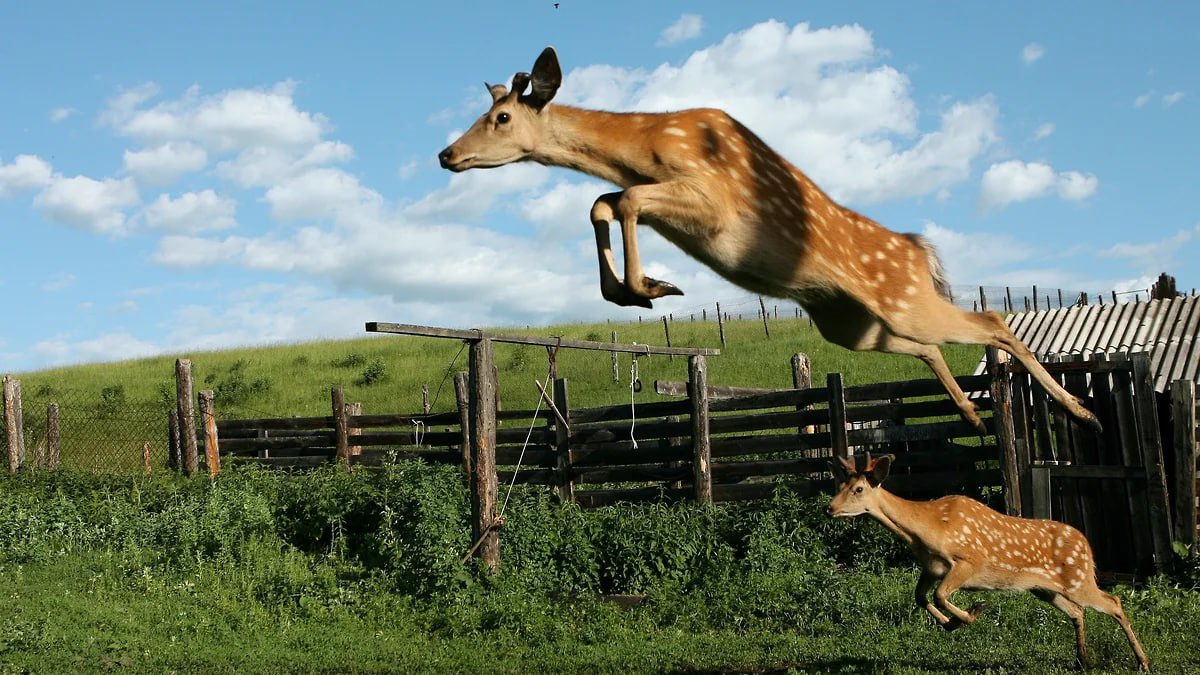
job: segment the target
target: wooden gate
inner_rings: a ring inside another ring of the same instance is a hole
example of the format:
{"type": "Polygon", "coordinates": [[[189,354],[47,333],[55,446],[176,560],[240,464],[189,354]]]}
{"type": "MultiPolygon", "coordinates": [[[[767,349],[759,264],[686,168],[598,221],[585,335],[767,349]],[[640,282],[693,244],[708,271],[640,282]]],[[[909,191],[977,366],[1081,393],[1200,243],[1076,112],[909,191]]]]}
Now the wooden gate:
{"type": "Polygon", "coordinates": [[[1129,356],[1045,363],[1046,367],[1071,393],[1085,399],[1104,427],[1102,435],[1082,426],[1054,406],[1043,389],[1016,363],[1009,364],[1012,405],[1012,448],[1020,474],[1020,502],[1023,515],[1064,521],[1082,530],[1092,544],[1101,576],[1111,580],[1128,580],[1164,570],[1171,560],[1171,527],[1164,457],[1148,353],[1129,356]]]}

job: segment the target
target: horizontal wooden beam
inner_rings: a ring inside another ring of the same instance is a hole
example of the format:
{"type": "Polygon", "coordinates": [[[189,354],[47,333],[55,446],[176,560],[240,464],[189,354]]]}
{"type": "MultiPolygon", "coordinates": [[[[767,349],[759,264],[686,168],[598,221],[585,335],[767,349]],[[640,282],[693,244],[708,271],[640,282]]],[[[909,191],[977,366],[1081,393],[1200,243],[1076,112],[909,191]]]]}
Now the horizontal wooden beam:
{"type": "Polygon", "coordinates": [[[537,345],[549,347],[641,354],[670,355],[718,355],[721,350],[712,348],[662,347],[652,345],[609,343],[553,337],[542,337],[499,333],[477,329],[455,329],[406,324],[379,322],[366,322],[366,331],[371,332],[458,339],[473,341],[487,339],[497,342],[516,344],[537,345]]]}

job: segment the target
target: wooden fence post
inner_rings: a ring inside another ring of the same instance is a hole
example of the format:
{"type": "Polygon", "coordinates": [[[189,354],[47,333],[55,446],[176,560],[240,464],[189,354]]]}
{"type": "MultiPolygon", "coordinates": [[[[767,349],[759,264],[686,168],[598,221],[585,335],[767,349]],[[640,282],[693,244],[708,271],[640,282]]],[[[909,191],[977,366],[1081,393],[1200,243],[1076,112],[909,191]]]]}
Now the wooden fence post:
{"type": "Polygon", "coordinates": [[[47,447],[48,445],[47,469],[53,471],[59,467],[61,458],[61,436],[59,414],[59,407],[57,403],[50,403],[47,407],[47,447]]]}
{"type": "Polygon", "coordinates": [[[470,440],[473,470],[471,474],[473,502],[472,537],[478,543],[477,554],[491,571],[497,571],[500,563],[497,512],[498,480],[496,470],[496,436],[497,382],[492,341],[486,338],[471,341],[469,361],[469,376],[470,440]]]}
{"type": "MultiPolygon", "coordinates": [[[[429,395],[429,387],[427,383],[423,383],[422,386],[422,406],[423,414],[430,415],[431,407],[429,395]]],[[[355,414],[362,414],[360,412],[355,414]]],[[[361,404],[358,404],[361,408],[361,404]]]]}
{"type": "Polygon", "coordinates": [[[834,372],[827,375],[827,386],[829,393],[829,408],[831,444],[834,457],[850,458],[850,451],[848,441],[844,388],[841,373],[834,372]]]}
{"type": "Polygon", "coordinates": [[[454,374],[454,382],[457,408],[459,412],[460,422],[462,465],[465,475],[469,480],[472,473],[471,449],[470,436],[470,412],[468,374],[461,371],[454,374]]]}
{"type": "Polygon", "coordinates": [[[1000,456],[1001,470],[1004,483],[1005,508],[1008,515],[1022,516],[1021,479],[1025,467],[1020,466],[1016,450],[1013,417],[1012,394],[1006,366],[1010,356],[1006,353],[989,346],[986,350],[987,367],[992,379],[990,386],[990,395],[992,402],[994,431],[1000,456]]]}
{"type": "MultiPolygon", "coordinates": [[[[348,442],[350,437],[360,436],[364,430],[360,427],[352,426],[351,418],[362,416],[363,410],[363,406],[361,402],[352,402],[346,404],[348,442]]],[[[349,455],[353,457],[360,456],[363,450],[362,445],[352,444],[349,447],[349,455]]],[[[428,402],[426,397],[424,408],[424,414],[429,414],[428,402]]],[[[423,388],[427,394],[427,385],[423,385],[423,388]]]]}
{"type": "Polygon", "coordinates": [[[177,400],[176,405],[180,438],[180,447],[183,470],[186,476],[191,476],[198,471],[198,458],[197,435],[195,420],[194,398],[192,376],[192,365],[190,359],[177,359],[176,366],[177,400]]]}
{"type": "MultiPolygon", "coordinates": [[[[557,488],[560,499],[565,503],[572,503],[574,499],[574,482],[571,472],[569,437],[569,428],[565,427],[563,423],[555,419],[555,443],[558,475],[557,488]]],[[[569,421],[569,402],[567,380],[563,378],[555,378],[554,383],[553,397],[555,406],[561,414],[564,419],[569,421]]]]}
{"type": "Polygon", "coordinates": [[[210,478],[214,478],[220,473],[220,463],[214,400],[214,392],[210,390],[200,391],[200,408],[204,431],[204,444],[206,461],[210,478]]]}
{"type": "Polygon", "coordinates": [[[719,301],[716,305],[716,309],[719,332],[719,337],[722,348],[725,348],[726,344],[723,315],[720,308],[719,301]]]}
{"type": "Polygon", "coordinates": [[[8,442],[8,457],[10,474],[16,474],[25,458],[25,451],[20,381],[10,376],[4,376],[3,381],[3,403],[8,442]]]}
{"type": "Polygon", "coordinates": [[[349,434],[344,393],[344,389],[339,386],[331,388],[331,403],[334,426],[336,456],[344,468],[350,470],[350,451],[348,438],[349,434]]]}
{"type": "MultiPolygon", "coordinates": [[[[612,372],[613,382],[619,382],[619,373],[618,356],[616,351],[610,352],[611,356],[612,372]]],[[[616,345],[617,339],[616,331],[611,331],[611,342],[616,345]]]]}
{"type": "MultiPolygon", "coordinates": [[[[811,362],[806,353],[794,353],[790,360],[792,370],[793,388],[797,390],[806,390],[811,388],[811,362]]],[[[813,429],[811,425],[801,425],[797,430],[799,434],[811,433],[813,429]]],[[[797,412],[804,410],[810,406],[796,405],[797,412]]],[[[805,455],[811,457],[817,456],[811,451],[805,451],[805,455]]]]}
{"type": "MultiPolygon", "coordinates": [[[[1172,382],[1170,391],[1173,425],[1175,464],[1174,517],[1175,526],[1174,539],[1193,548],[1197,541],[1197,508],[1196,504],[1197,456],[1197,435],[1196,390],[1195,383],[1190,380],[1182,379],[1172,382]]],[[[1192,548],[1193,555],[1200,554],[1192,548]]]]}
{"type": "Polygon", "coordinates": [[[691,413],[692,421],[694,490],[695,500],[701,504],[711,504],[713,499],[711,465],[711,442],[709,434],[709,402],[707,386],[707,367],[705,357],[701,355],[689,356],[689,391],[692,407],[691,413]]]}
{"type": "Polygon", "coordinates": [[[762,320],[764,328],[765,337],[770,338],[768,323],[768,316],[766,311],[764,302],[761,296],[759,297],[760,311],[762,320]]]}
{"type": "Polygon", "coordinates": [[[1155,552],[1155,567],[1158,572],[1166,571],[1171,561],[1171,524],[1162,447],[1157,416],[1156,396],[1153,386],[1153,376],[1150,366],[1150,353],[1140,352],[1132,355],[1134,395],[1139,439],[1142,451],[1147,485],[1146,497],[1149,509],[1151,533],[1155,552]]]}
{"type": "Polygon", "coordinates": [[[177,471],[183,471],[183,466],[181,455],[181,441],[177,410],[173,409],[167,412],[168,453],[167,460],[167,467],[172,470],[177,471]]]}
{"type": "Polygon", "coordinates": [[[142,450],[143,470],[144,477],[152,475],[151,454],[151,445],[149,441],[144,441],[142,450]]]}
{"type": "MultiPolygon", "coordinates": [[[[671,348],[671,342],[668,319],[665,315],[662,319],[664,330],[666,346],[671,348]]],[[[673,360],[673,355],[668,355],[669,360],[673,360]]]]}

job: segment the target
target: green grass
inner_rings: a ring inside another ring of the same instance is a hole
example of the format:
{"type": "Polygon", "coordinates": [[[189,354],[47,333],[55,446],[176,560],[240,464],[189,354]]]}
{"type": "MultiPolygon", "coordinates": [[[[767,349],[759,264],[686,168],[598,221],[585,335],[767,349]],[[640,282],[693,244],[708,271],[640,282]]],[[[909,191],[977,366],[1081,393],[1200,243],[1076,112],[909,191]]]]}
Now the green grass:
{"type": "MultiPolygon", "coordinates": [[[[541,490],[517,490],[503,537],[503,572],[494,576],[457,562],[466,545],[467,498],[459,477],[450,469],[405,462],[378,473],[350,476],[332,469],[294,476],[249,469],[231,470],[216,481],[61,474],[8,478],[0,495],[0,672],[733,672],[974,673],[1073,672],[1073,633],[1065,616],[1027,594],[963,593],[955,598],[967,605],[985,597],[992,606],[975,625],[947,634],[911,605],[916,574],[906,552],[884,529],[869,521],[828,520],[821,500],[799,500],[786,492],[753,507],[625,506],[589,512],[557,505],[541,490]],[[645,593],[645,603],[627,612],[598,599],[602,593],[645,593]]],[[[1159,672],[1200,672],[1200,592],[1162,576],[1143,589],[1116,589],[1159,672]]],[[[1097,672],[1128,672],[1134,662],[1118,627],[1106,617],[1089,612],[1089,644],[1097,672]]]]}

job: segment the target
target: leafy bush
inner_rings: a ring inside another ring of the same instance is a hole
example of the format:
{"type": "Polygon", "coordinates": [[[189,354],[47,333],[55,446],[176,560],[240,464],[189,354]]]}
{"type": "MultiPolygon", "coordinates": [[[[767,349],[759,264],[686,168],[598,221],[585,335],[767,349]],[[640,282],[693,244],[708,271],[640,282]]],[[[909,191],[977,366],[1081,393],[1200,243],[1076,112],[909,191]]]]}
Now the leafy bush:
{"type": "Polygon", "coordinates": [[[366,364],[366,356],[360,352],[351,352],[340,358],[334,359],[330,361],[330,365],[337,368],[357,368],[366,364]]]}
{"type": "Polygon", "coordinates": [[[386,378],[387,367],[385,361],[381,358],[375,358],[366,366],[356,384],[367,386],[381,382],[386,378]]]}

